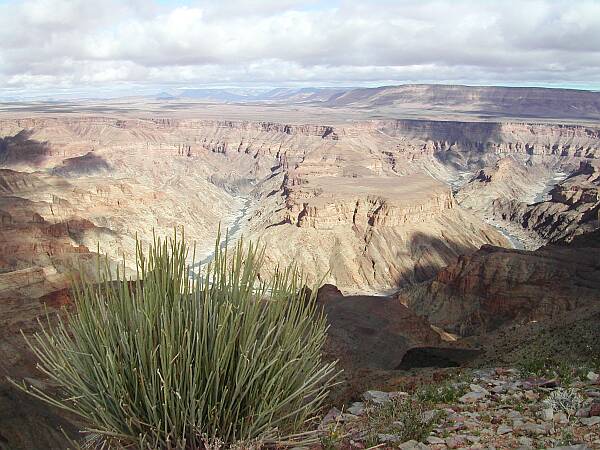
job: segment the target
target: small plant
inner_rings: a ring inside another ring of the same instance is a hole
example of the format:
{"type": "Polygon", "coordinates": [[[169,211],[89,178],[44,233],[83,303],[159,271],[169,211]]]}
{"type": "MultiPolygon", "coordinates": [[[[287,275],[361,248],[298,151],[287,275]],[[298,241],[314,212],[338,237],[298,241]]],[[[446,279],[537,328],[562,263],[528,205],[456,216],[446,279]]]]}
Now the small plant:
{"type": "Polygon", "coordinates": [[[323,450],[334,450],[340,448],[342,441],[345,437],[345,433],[343,428],[338,418],[335,422],[330,424],[325,432],[320,439],[323,450]]]}
{"type": "Polygon", "coordinates": [[[106,260],[97,285],[85,280],[75,286],[75,311],[28,342],[39,359],[39,368],[61,389],[58,395],[47,394],[34,386],[22,386],[28,393],[82,418],[87,432],[86,446],[90,448],[191,449],[228,447],[240,441],[275,440],[291,435],[316,413],[332,384],[335,364],[322,362],[321,351],[326,335],[326,321],[315,301],[316,289],[309,293],[304,287],[304,281],[294,267],[279,271],[267,282],[259,278],[264,251],[250,244],[245,252],[241,241],[231,256],[217,244],[213,260],[200,276],[190,277],[190,267],[186,264],[188,247],[176,237],[167,241],[156,239],[147,253],[137,244],[137,279],[127,281],[122,270],[113,275],[106,260]]]}
{"type": "Polygon", "coordinates": [[[414,393],[417,400],[424,403],[437,404],[439,403],[450,404],[455,402],[468,391],[467,386],[465,383],[447,381],[447,382],[440,384],[428,384],[421,387],[414,393]]]}
{"type": "Polygon", "coordinates": [[[568,446],[572,445],[576,443],[575,437],[571,428],[565,428],[561,433],[561,437],[559,443],[560,446],[568,446]]]}
{"type": "Polygon", "coordinates": [[[397,436],[400,443],[411,440],[421,441],[427,437],[433,429],[436,423],[441,418],[441,413],[435,414],[431,417],[426,417],[427,408],[424,404],[416,400],[401,397],[399,398],[394,398],[380,406],[368,407],[365,412],[367,423],[368,443],[373,443],[377,441],[377,434],[389,434],[397,436]]]}
{"type": "Polygon", "coordinates": [[[569,418],[577,412],[584,404],[584,398],[574,389],[566,389],[560,388],[551,392],[547,398],[542,403],[545,407],[550,408],[556,411],[563,411],[567,416],[569,418]]]}
{"type": "Polygon", "coordinates": [[[573,365],[563,360],[557,360],[551,357],[531,356],[522,360],[519,365],[521,375],[527,377],[532,376],[539,377],[558,378],[563,385],[567,386],[573,383],[577,377],[577,369],[573,367],[573,365]]]}

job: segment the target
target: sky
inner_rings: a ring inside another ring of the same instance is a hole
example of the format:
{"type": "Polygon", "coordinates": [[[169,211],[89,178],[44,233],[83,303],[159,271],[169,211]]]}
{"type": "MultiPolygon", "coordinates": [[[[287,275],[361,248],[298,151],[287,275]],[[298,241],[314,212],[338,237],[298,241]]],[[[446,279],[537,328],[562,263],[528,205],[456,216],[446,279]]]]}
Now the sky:
{"type": "Polygon", "coordinates": [[[304,0],[0,0],[0,98],[50,97],[97,97],[175,92],[185,88],[312,86],[370,86],[412,83],[565,87],[600,90],[600,0],[304,0]]]}

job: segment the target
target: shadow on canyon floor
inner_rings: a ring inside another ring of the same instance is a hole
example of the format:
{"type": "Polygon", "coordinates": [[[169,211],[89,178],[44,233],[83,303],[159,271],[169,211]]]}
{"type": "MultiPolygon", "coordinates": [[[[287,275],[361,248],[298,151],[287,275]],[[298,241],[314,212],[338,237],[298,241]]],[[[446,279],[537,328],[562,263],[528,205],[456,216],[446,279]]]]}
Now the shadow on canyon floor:
{"type": "Polygon", "coordinates": [[[412,284],[424,282],[434,277],[440,269],[455,261],[459,256],[473,253],[480,248],[473,245],[468,245],[455,239],[445,239],[422,232],[417,232],[411,236],[408,248],[414,262],[413,267],[400,271],[395,281],[395,288],[400,289],[412,284]]]}
{"type": "Polygon", "coordinates": [[[9,167],[13,164],[27,163],[33,166],[39,166],[52,154],[52,150],[50,146],[47,142],[41,142],[30,138],[34,132],[27,130],[22,130],[13,136],[7,136],[0,139],[0,165],[9,167]]]}

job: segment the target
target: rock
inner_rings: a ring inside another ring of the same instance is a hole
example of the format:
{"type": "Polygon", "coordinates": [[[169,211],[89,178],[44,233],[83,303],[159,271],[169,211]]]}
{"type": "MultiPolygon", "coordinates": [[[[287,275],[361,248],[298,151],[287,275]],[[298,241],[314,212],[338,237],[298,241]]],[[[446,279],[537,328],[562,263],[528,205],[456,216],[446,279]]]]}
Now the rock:
{"type": "Polygon", "coordinates": [[[328,412],[322,420],[319,426],[319,429],[324,429],[328,427],[329,425],[338,421],[341,415],[341,411],[333,406],[328,412]]]}
{"type": "Polygon", "coordinates": [[[600,375],[592,371],[589,371],[586,376],[589,381],[595,382],[599,380],[600,376],[600,375]]]}
{"type": "Polygon", "coordinates": [[[568,424],[569,422],[569,420],[567,416],[564,412],[559,412],[555,414],[554,415],[553,419],[554,423],[563,424],[568,424]]]}
{"type": "Polygon", "coordinates": [[[363,399],[367,402],[369,402],[381,405],[386,403],[390,401],[391,397],[390,398],[390,393],[386,392],[379,391],[373,390],[369,390],[371,391],[366,391],[363,395],[363,399]]]}
{"type": "Polygon", "coordinates": [[[529,378],[523,382],[523,386],[525,389],[540,388],[540,387],[545,388],[553,388],[558,386],[558,382],[557,379],[550,379],[550,380],[542,378],[529,378]]]}
{"type": "Polygon", "coordinates": [[[506,434],[511,433],[513,432],[513,428],[509,426],[503,424],[499,426],[496,432],[498,435],[502,435],[506,434]]]}
{"type": "Polygon", "coordinates": [[[460,435],[455,435],[457,436],[451,436],[445,439],[445,443],[450,449],[454,449],[463,447],[467,445],[467,441],[465,437],[460,435]]]}
{"type": "Polygon", "coordinates": [[[600,416],[594,416],[592,417],[585,418],[580,418],[580,422],[585,425],[588,426],[594,426],[600,424],[600,416]]]}
{"type": "Polygon", "coordinates": [[[445,444],[445,440],[441,438],[434,436],[430,436],[426,438],[426,441],[430,444],[434,445],[445,444]]]}
{"type": "Polygon", "coordinates": [[[548,450],[592,450],[591,448],[584,444],[579,444],[577,445],[563,446],[559,447],[555,447],[547,449],[548,450]]]}
{"type": "Polygon", "coordinates": [[[588,417],[590,416],[591,408],[590,406],[584,406],[576,411],[575,415],[577,416],[575,417],[588,417]]]}
{"type": "Polygon", "coordinates": [[[524,436],[522,436],[518,438],[518,442],[524,447],[530,448],[531,446],[532,448],[533,441],[532,439],[524,436]]]}
{"type": "Polygon", "coordinates": [[[507,415],[507,417],[514,420],[514,419],[518,419],[522,418],[522,414],[519,412],[514,410],[510,410],[507,415]]]}
{"type": "Polygon", "coordinates": [[[377,435],[380,443],[396,443],[400,442],[400,438],[398,435],[381,433],[377,435]]]}
{"type": "Polygon", "coordinates": [[[518,427],[518,431],[528,434],[533,435],[544,435],[549,434],[551,427],[546,426],[549,424],[526,423],[518,427]]]}
{"type": "Polygon", "coordinates": [[[476,384],[470,384],[469,386],[472,392],[484,394],[486,396],[490,395],[490,392],[486,389],[476,384]]]}
{"type": "Polygon", "coordinates": [[[339,417],[338,421],[339,420],[341,422],[349,422],[357,420],[359,417],[356,415],[349,413],[342,413],[339,417]]]}
{"type": "Polygon", "coordinates": [[[350,413],[357,416],[361,416],[364,414],[365,408],[365,404],[362,402],[355,402],[346,410],[350,413]]]}
{"type": "Polygon", "coordinates": [[[512,424],[513,426],[513,428],[518,429],[523,426],[524,422],[523,421],[519,419],[515,419],[512,424]]]}
{"type": "Polygon", "coordinates": [[[422,443],[418,442],[414,440],[410,440],[399,445],[398,448],[402,450],[426,450],[430,449],[430,447],[422,443]]]}
{"type": "Polygon", "coordinates": [[[528,390],[524,393],[526,399],[530,401],[534,401],[539,399],[539,394],[535,393],[534,391],[528,390]]]}
{"type": "Polygon", "coordinates": [[[552,408],[545,408],[540,411],[540,418],[545,421],[549,422],[553,421],[554,416],[554,412],[552,408]]]}
{"type": "Polygon", "coordinates": [[[502,385],[494,386],[491,390],[491,392],[498,394],[500,394],[504,393],[508,391],[508,385],[504,384],[502,385]]]}
{"type": "Polygon", "coordinates": [[[440,414],[439,411],[435,410],[427,410],[429,411],[425,411],[422,416],[422,420],[425,422],[430,422],[434,419],[440,414]]]}
{"type": "Polygon", "coordinates": [[[460,397],[459,401],[463,403],[474,403],[479,401],[485,399],[486,396],[487,395],[481,392],[470,392],[460,397]]]}

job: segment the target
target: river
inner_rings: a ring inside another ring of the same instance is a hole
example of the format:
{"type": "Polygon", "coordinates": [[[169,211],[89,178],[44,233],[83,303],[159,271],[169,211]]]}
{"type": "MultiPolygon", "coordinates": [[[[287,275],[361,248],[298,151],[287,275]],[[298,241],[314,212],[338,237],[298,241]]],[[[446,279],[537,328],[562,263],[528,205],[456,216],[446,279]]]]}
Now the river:
{"type": "MultiPolygon", "coordinates": [[[[249,197],[244,197],[244,202],[241,208],[236,213],[226,230],[222,230],[222,235],[219,244],[219,248],[223,249],[230,243],[237,241],[239,239],[242,232],[243,225],[247,218],[250,209],[253,203],[253,199],[249,197]]],[[[195,269],[200,267],[212,261],[215,254],[214,245],[209,252],[199,261],[190,266],[190,276],[192,276],[196,273],[195,269]]]]}
{"type": "MultiPolygon", "coordinates": [[[[496,221],[491,218],[485,218],[486,222],[495,227],[510,243],[515,249],[531,249],[531,242],[528,245],[524,234],[517,232],[523,231],[519,225],[511,222],[501,221],[496,221]],[[514,227],[514,231],[510,230],[514,227]]],[[[553,176],[545,185],[542,190],[529,199],[532,202],[527,204],[534,204],[546,201],[550,199],[549,194],[552,189],[559,183],[567,178],[568,174],[561,172],[555,172],[553,176]]]]}

